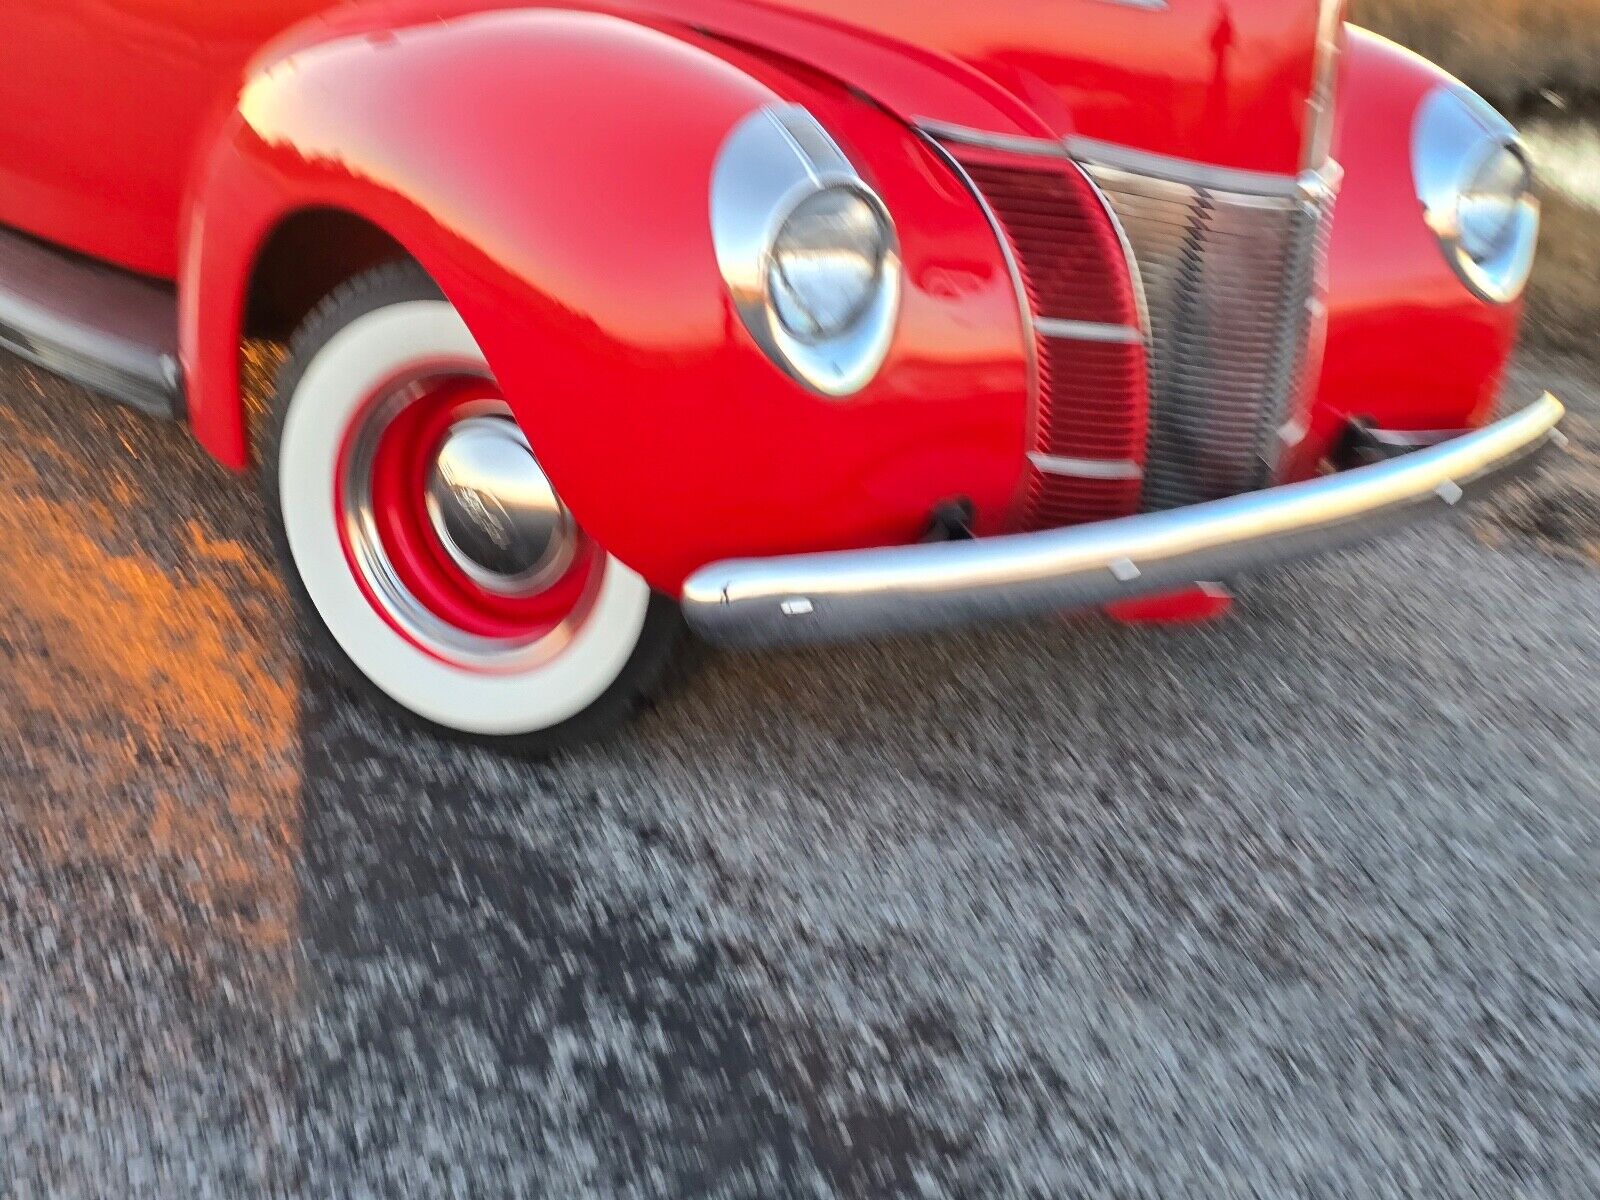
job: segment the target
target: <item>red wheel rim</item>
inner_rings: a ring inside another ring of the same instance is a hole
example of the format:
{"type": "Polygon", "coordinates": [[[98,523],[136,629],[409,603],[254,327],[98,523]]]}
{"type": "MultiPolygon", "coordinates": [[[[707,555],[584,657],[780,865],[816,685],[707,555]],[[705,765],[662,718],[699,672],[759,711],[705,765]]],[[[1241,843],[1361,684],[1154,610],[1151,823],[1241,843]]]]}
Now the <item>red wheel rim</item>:
{"type": "Polygon", "coordinates": [[[455,662],[549,641],[583,615],[598,589],[606,559],[597,546],[574,526],[570,558],[558,574],[527,595],[506,595],[484,587],[461,568],[442,539],[427,502],[429,479],[447,435],[461,423],[488,414],[510,420],[510,412],[494,382],[472,374],[444,374],[403,381],[384,389],[360,409],[341,447],[335,488],[341,538],[347,559],[372,607],[403,636],[434,656],[455,662]]]}

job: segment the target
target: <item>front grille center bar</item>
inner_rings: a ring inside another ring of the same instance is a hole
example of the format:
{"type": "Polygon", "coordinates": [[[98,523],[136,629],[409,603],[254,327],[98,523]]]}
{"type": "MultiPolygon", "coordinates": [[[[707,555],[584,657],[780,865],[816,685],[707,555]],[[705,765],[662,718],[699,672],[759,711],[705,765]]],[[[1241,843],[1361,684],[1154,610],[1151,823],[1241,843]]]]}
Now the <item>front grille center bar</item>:
{"type": "Polygon", "coordinates": [[[1037,318],[1035,322],[1036,331],[1042,336],[1061,340],[1106,343],[1139,344],[1145,340],[1143,331],[1134,326],[1117,324],[1037,318]]]}

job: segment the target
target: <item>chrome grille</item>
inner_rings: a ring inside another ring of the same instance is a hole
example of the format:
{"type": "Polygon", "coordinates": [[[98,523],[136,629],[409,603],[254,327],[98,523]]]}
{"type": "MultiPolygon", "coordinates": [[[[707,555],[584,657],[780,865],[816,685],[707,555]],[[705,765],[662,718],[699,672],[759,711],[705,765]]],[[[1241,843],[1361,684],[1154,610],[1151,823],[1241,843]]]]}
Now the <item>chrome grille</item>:
{"type": "Polygon", "coordinates": [[[1214,184],[1202,169],[1179,163],[1163,177],[1161,159],[1138,165],[1088,160],[1083,165],[1104,192],[1133,249],[1147,302],[1151,341],[1151,414],[1143,500],[1146,510],[1170,509],[1265,487],[1280,454],[1279,431],[1293,416],[1307,364],[1322,230],[1328,227],[1332,204],[1307,199],[1291,179],[1220,171],[1214,184]]]}

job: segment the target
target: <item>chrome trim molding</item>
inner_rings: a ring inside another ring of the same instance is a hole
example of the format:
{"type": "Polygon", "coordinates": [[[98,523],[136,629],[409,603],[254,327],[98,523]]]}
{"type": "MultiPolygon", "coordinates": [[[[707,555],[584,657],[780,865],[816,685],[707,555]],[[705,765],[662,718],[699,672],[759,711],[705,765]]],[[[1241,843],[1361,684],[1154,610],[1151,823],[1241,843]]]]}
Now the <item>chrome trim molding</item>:
{"type": "MultiPolygon", "coordinates": [[[[1032,157],[1069,162],[1091,189],[1117,233],[1132,282],[1141,330],[1147,337],[1150,330],[1149,316],[1137,258],[1124,230],[1103,190],[1093,176],[1071,157],[1064,143],[1051,140],[1000,135],[935,121],[921,120],[914,122],[915,128],[946,163],[956,170],[969,190],[979,201],[1002,244],[1009,246],[1009,237],[985,198],[965,170],[942,143],[965,145],[1004,151],[1032,157]]],[[[1024,285],[1022,293],[1025,310],[1031,315],[1032,311],[1024,285]]],[[[1020,269],[1017,274],[1020,285],[1020,269]]]]}
{"type": "Polygon", "coordinates": [[[1088,138],[1074,137],[1066,140],[1066,148],[1071,157],[1082,163],[1124,171],[1148,178],[1160,179],[1192,188],[1230,192],[1238,195],[1297,200],[1301,198],[1307,175],[1314,176],[1319,173],[1277,174],[1224,167],[1163,155],[1088,138]]]}
{"type": "Polygon", "coordinates": [[[1138,463],[1128,460],[1117,460],[1054,456],[1041,453],[1030,454],[1030,462],[1043,473],[1062,477],[1114,481],[1143,479],[1143,469],[1138,463]]]}
{"type": "Polygon", "coordinates": [[[1344,0],[1321,0],[1312,88],[1307,104],[1307,129],[1304,141],[1303,166],[1309,170],[1315,170],[1332,155],[1337,113],[1337,91],[1344,40],[1344,0]]]}
{"type": "Polygon", "coordinates": [[[1015,135],[999,134],[958,125],[925,119],[915,119],[912,123],[917,130],[934,139],[981,148],[1015,153],[1028,156],[1065,159],[1069,156],[1062,143],[1054,139],[1015,135]]]}
{"type": "Polygon", "coordinates": [[[1294,175],[1229,168],[1160,154],[1090,138],[1072,137],[1059,141],[1045,138],[1002,134],[921,118],[913,120],[915,129],[936,140],[1035,157],[1059,159],[1120,170],[1195,188],[1232,192],[1241,195],[1303,201],[1310,198],[1307,193],[1325,185],[1327,160],[1294,175]]]}
{"type": "Polygon", "coordinates": [[[860,392],[876,376],[887,357],[897,326],[903,289],[903,269],[894,223],[885,205],[822,126],[800,105],[773,105],[753,112],[730,133],[719,155],[711,184],[710,219],[717,261],[740,318],[754,340],[777,366],[803,385],[828,398],[844,398],[860,392]],[[831,189],[848,190],[872,205],[887,235],[887,248],[877,291],[862,316],[847,329],[815,342],[792,334],[780,317],[772,295],[773,252],[786,224],[806,202],[831,189]]]}
{"type": "Polygon", "coordinates": [[[1036,319],[1023,270],[1010,237],[989,201],[962,164],[927,130],[921,129],[923,142],[956,176],[978,205],[998,243],[1016,295],[1024,337],[1030,413],[1036,413],[1041,399],[1042,379],[1036,319]]]}
{"type": "Polygon", "coordinates": [[[1125,225],[1117,213],[1108,195],[1099,182],[1083,164],[1075,161],[1074,165],[1079,174],[1087,183],[1117,235],[1126,268],[1129,274],[1138,316],[1139,327],[1148,341],[1152,333],[1150,310],[1141,266],[1125,225]]]}
{"type": "Polygon", "coordinates": [[[1365,540],[1385,528],[1449,508],[1511,476],[1557,445],[1564,407],[1550,395],[1487,428],[1388,463],[1187,508],[1053,531],[980,540],[715,563],[691,575],[682,594],[683,611],[697,632],[717,643],[748,646],[827,641],[939,628],[1088,607],[1164,592],[1365,540]]]}
{"type": "Polygon", "coordinates": [[[179,420],[185,413],[183,375],[178,355],[177,297],[173,288],[61,250],[10,229],[0,228],[0,348],[119,402],[156,417],[179,420]]]}
{"type": "Polygon", "coordinates": [[[1142,344],[1145,339],[1144,331],[1136,327],[1116,324],[1039,318],[1035,321],[1038,334],[1049,339],[1102,343],[1142,344]]]}

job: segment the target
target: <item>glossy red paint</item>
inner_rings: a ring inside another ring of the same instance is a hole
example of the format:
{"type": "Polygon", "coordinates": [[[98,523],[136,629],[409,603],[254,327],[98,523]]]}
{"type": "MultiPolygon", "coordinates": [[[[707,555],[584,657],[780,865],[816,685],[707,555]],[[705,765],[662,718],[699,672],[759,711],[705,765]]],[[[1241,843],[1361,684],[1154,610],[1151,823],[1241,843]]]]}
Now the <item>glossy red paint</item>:
{"type": "Polygon", "coordinates": [[[255,0],[213,3],[206,0],[5,0],[0,6],[0,183],[0,221],[144,273],[170,279],[176,276],[182,202],[210,115],[233,106],[245,64],[269,39],[327,5],[325,0],[255,0]]]}
{"type": "Polygon", "coordinates": [[[250,61],[280,34],[292,50],[351,33],[375,34],[485,11],[554,8],[610,12],[660,26],[704,28],[725,39],[770,47],[864,87],[898,114],[1011,132],[1094,137],[1209,162],[1262,170],[1294,170],[1303,139],[1319,0],[1170,0],[1161,10],[1105,0],[1012,0],[999,4],[933,3],[911,0],[536,0],[7,0],[0,17],[0,221],[145,273],[172,279],[180,262],[180,204],[214,123],[239,93],[250,61]]]}
{"type": "Polygon", "coordinates": [[[787,0],[753,4],[745,0],[647,0],[626,7],[694,23],[730,37],[765,45],[860,84],[905,118],[921,117],[1005,132],[1084,137],[1115,142],[1157,153],[1251,170],[1292,172],[1300,167],[1321,0],[1170,0],[1158,7],[1125,0],[1008,0],[1004,3],[931,3],[927,0],[787,0]],[[979,95],[1002,115],[1003,125],[948,85],[952,81],[979,95]]]}
{"type": "Polygon", "coordinates": [[[817,398],[774,370],[733,316],[709,240],[708,183],[725,135],[747,114],[777,97],[766,85],[703,48],[608,16],[538,12],[499,12],[374,36],[349,36],[308,48],[256,78],[209,167],[187,279],[183,333],[195,374],[195,428],[206,442],[234,458],[241,448],[232,346],[252,253],[277,221],[305,204],[339,207],[369,217],[414,252],[466,317],[550,477],[583,526],[609,550],[664,590],[716,556],[915,540],[938,503],[961,495],[975,502],[982,531],[1002,529],[1017,498],[1023,463],[1027,391],[1020,313],[999,249],[976,204],[902,126],[873,107],[796,82],[898,215],[908,284],[896,347],[881,375],[864,393],[840,403],[817,398]],[[688,92],[694,105],[662,106],[660,96],[688,92]]]}
{"type": "Polygon", "coordinates": [[[1521,305],[1492,306],[1474,297],[1447,266],[1434,235],[1425,227],[1410,168],[1412,131],[1420,101],[1449,77],[1421,58],[1375,35],[1354,29],[1346,55],[1346,80],[1335,153],[1348,172],[1338,203],[1330,255],[1328,338],[1312,431],[1299,460],[1299,474],[1309,473],[1354,416],[1368,418],[1379,426],[1399,430],[1461,429],[1483,425],[1491,416],[1520,323],[1521,305]]]}
{"type": "MultiPolygon", "coordinates": [[[[1002,253],[977,204],[908,125],[921,120],[1038,139],[1091,138],[1218,166],[1291,174],[1303,165],[1319,0],[1173,0],[1159,9],[1105,0],[1001,0],[988,4],[889,0],[387,0],[5,0],[0,26],[0,222],[179,285],[191,417],[199,439],[226,464],[248,463],[237,354],[251,272],[273,231],[296,213],[327,207],[364,217],[416,256],[466,317],[553,481],[591,534],[664,591],[709,559],[914,541],[935,505],[961,496],[977,504],[979,534],[1013,527],[1022,507],[1032,414],[1026,337],[1002,253]],[[803,101],[829,127],[896,215],[908,273],[906,305],[889,364],[867,391],[843,403],[821,400],[778,373],[741,330],[714,263],[707,186],[722,139],[749,112],[776,99],[803,101]]],[[[1326,359],[1311,428],[1294,471],[1307,474],[1350,415],[1398,428],[1465,426],[1485,416],[1513,339],[1517,313],[1473,300],[1444,264],[1411,191],[1409,134],[1416,103],[1441,75],[1405,53],[1358,32],[1347,53],[1337,154],[1348,170],[1333,237],[1326,359]]]]}
{"type": "Polygon", "coordinates": [[[1108,617],[1121,623],[1137,625],[1188,626],[1215,622],[1231,614],[1234,606],[1234,596],[1220,584],[1206,583],[1175,593],[1129,601],[1109,606],[1104,611],[1108,617]]]}

